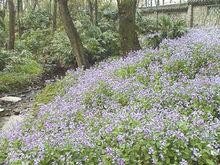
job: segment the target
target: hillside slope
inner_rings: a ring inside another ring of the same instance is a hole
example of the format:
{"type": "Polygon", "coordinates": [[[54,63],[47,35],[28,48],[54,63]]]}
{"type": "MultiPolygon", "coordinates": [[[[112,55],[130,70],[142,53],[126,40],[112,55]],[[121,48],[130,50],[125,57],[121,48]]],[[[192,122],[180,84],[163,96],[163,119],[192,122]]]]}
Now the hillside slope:
{"type": "Polygon", "coordinates": [[[56,96],[55,100],[41,107],[36,118],[28,119],[25,123],[21,123],[9,134],[2,133],[0,161],[21,164],[21,162],[28,162],[32,164],[154,164],[218,164],[220,153],[219,149],[220,133],[220,92],[220,70],[219,66],[220,60],[220,29],[192,29],[188,34],[181,38],[174,40],[165,40],[161,45],[159,50],[147,49],[132,53],[127,58],[114,60],[110,62],[102,62],[98,66],[85,71],[80,70],[68,72],[72,80],[63,96],[56,96]]]}

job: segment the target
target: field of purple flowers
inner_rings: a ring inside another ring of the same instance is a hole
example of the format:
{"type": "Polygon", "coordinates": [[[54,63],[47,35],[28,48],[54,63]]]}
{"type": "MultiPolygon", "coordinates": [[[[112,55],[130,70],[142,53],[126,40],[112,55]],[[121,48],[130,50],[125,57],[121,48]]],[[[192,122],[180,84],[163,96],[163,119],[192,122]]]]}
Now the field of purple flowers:
{"type": "Polygon", "coordinates": [[[65,95],[56,97],[54,101],[46,105],[42,105],[36,117],[19,124],[9,133],[0,133],[0,162],[7,164],[22,164],[22,162],[45,165],[52,164],[56,165],[89,164],[98,164],[103,165],[116,164],[120,165],[129,164],[155,164],[159,165],[166,164],[184,165],[197,164],[217,165],[220,159],[220,59],[220,29],[193,29],[187,34],[181,38],[163,41],[159,50],[147,49],[132,53],[128,57],[100,63],[99,65],[88,70],[69,71],[66,76],[73,80],[66,89],[65,95]]]}

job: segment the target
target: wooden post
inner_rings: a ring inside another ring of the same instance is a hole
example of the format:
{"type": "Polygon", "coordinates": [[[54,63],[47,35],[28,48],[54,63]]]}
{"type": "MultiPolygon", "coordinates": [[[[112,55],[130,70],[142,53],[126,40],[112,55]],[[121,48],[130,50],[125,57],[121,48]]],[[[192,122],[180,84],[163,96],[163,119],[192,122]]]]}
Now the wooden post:
{"type": "Polygon", "coordinates": [[[193,5],[191,4],[189,4],[187,14],[187,22],[189,27],[193,27],[193,5]]]}

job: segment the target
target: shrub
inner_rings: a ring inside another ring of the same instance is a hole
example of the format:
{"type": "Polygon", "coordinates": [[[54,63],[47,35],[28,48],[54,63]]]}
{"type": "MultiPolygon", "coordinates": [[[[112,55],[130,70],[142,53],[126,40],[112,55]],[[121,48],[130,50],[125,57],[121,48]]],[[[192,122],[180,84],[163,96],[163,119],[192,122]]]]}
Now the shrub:
{"type": "Polygon", "coordinates": [[[118,55],[119,53],[119,39],[117,31],[114,25],[116,24],[114,22],[111,18],[110,20],[103,18],[100,22],[98,26],[95,25],[91,23],[90,19],[87,15],[85,16],[86,15],[82,13],[77,16],[77,20],[81,20],[75,22],[78,30],[81,35],[81,38],[87,54],[90,59],[90,62],[93,63],[98,62],[109,57],[113,55],[118,55]]]}
{"type": "Polygon", "coordinates": [[[22,27],[21,27],[23,32],[26,32],[30,30],[37,30],[41,29],[41,30],[49,28],[50,23],[48,18],[49,18],[50,15],[49,15],[48,11],[41,9],[37,9],[39,10],[30,10],[27,12],[25,12],[25,15],[20,18],[21,23],[22,27]]]}
{"type": "MultiPolygon", "coordinates": [[[[155,48],[157,48],[164,38],[165,39],[174,39],[183,36],[187,31],[187,26],[185,21],[184,20],[180,20],[174,21],[169,17],[167,16],[163,16],[158,19],[158,21],[156,20],[145,19],[149,22],[151,21],[153,25],[154,26],[150,26],[152,24],[148,24],[149,26],[146,26],[145,34],[148,34],[144,36],[143,36],[141,41],[143,46],[149,46],[155,48]],[[156,27],[158,28],[155,28],[156,27]]],[[[145,23],[143,27],[142,23],[139,28],[144,29],[145,25],[145,23]]],[[[144,30],[140,30],[142,31],[144,30]]]]}
{"type": "Polygon", "coordinates": [[[33,78],[29,75],[24,73],[16,73],[4,72],[0,72],[0,92],[11,92],[16,90],[17,89],[25,88],[26,87],[31,83],[31,78],[33,78]]]}
{"type": "Polygon", "coordinates": [[[161,16],[163,17],[160,17],[158,23],[159,21],[159,28],[158,26],[160,32],[161,32],[163,38],[169,38],[173,39],[179,37],[180,37],[184,34],[186,33],[187,26],[185,21],[183,20],[178,20],[174,21],[169,17],[165,16],[161,16]]]}
{"type": "Polygon", "coordinates": [[[17,54],[15,52],[11,51],[1,50],[0,48],[0,71],[2,71],[6,66],[10,60],[11,55],[12,56],[15,56],[17,54]]]}
{"type": "MultiPolygon", "coordinates": [[[[98,10],[100,10],[101,18],[102,18],[109,20],[104,22],[113,21],[116,22],[118,18],[118,11],[116,6],[115,5],[104,3],[106,4],[101,5],[100,9],[98,10]]],[[[103,22],[99,22],[102,23],[103,23],[103,22]]]]}
{"type": "Polygon", "coordinates": [[[2,68],[3,68],[0,72],[0,92],[10,92],[17,89],[25,87],[31,84],[32,80],[35,80],[39,78],[43,72],[43,69],[41,65],[34,60],[29,56],[25,56],[24,54],[25,52],[22,53],[10,51],[3,51],[4,58],[1,58],[4,63],[2,63],[2,68]]]}
{"type": "Polygon", "coordinates": [[[3,47],[4,46],[7,34],[6,32],[4,19],[5,15],[5,12],[0,10],[0,47],[3,47]]]}
{"type": "Polygon", "coordinates": [[[32,75],[37,75],[41,73],[42,73],[42,68],[40,64],[33,60],[29,58],[25,57],[18,57],[14,56],[10,58],[10,62],[7,64],[5,69],[4,70],[4,71],[9,72],[19,73],[20,72],[32,75]]]}
{"type": "Polygon", "coordinates": [[[152,19],[142,15],[142,13],[138,11],[137,13],[137,17],[136,19],[137,23],[135,24],[137,24],[137,28],[138,32],[140,35],[144,35],[153,33],[157,32],[158,28],[157,30],[157,21],[156,19],[152,19]]]}
{"type": "Polygon", "coordinates": [[[46,59],[42,59],[44,54],[48,53],[47,51],[49,44],[52,39],[51,34],[49,29],[39,29],[35,30],[29,30],[31,31],[24,33],[21,38],[21,39],[16,41],[16,49],[22,51],[22,50],[26,50],[32,52],[32,54],[36,56],[36,60],[37,59],[41,58],[40,59],[39,61],[44,60],[46,59]]]}
{"type": "Polygon", "coordinates": [[[3,31],[0,27],[0,39],[1,37],[0,43],[0,47],[4,47],[6,37],[5,32],[6,31],[3,31]]]}
{"type": "Polygon", "coordinates": [[[68,68],[76,63],[75,60],[73,51],[68,38],[65,32],[61,32],[57,31],[54,35],[52,40],[49,44],[48,50],[49,54],[46,59],[48,64],[55,64],[60,67],[63,68],[68,68]]]}

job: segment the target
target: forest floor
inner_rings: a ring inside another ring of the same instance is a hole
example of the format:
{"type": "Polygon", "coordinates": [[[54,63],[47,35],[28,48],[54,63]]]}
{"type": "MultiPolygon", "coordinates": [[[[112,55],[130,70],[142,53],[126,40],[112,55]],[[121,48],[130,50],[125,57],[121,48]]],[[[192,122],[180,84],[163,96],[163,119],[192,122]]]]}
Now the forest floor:
{"type": "Polygon", "coordinates": [[[17,89],[15,92],[5,93],[0,94],[0,98],[2,98],[6,96],[10,96],[20,98],[21,100],[17,102],[13,102],[1,101],[0,99],[0,109],[2,109],[2,112],[0,112],[0,130],[6,131],[10,129],[17,121],[21,121],[23,119],[24,115],[34,110],[33,109],[34,100],[37,94],[41,92],[42,89],[46,86],[46,82],[55,82],[56,78],[60,78],[66,73],[64,72],[58,72],[54,71],[49,74],[45,74],[38,82],[36,82],[31,86],[24,88],[17,89]]]}
{"type": "MultiPolygon", "coordinates": [[[[8,130],[10,126],[18,120],[20,120],[23,118],[22,116],[31,110],[34,102],[34,97],[38,94],[42,87],[40,87],[34,89],[16,94],[12,95],[22,99],[21,100],[21,101],[15,103],[11,102],[1,102],[1,108],[5,111],[4,115],[1,115],[0,118],[0,129],[4,130],[8,130]]],[[[10,96],[12,96],[11,94],[10,96]]]]}

